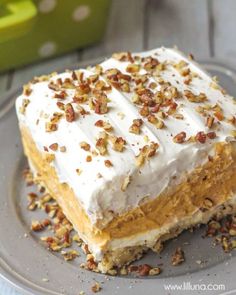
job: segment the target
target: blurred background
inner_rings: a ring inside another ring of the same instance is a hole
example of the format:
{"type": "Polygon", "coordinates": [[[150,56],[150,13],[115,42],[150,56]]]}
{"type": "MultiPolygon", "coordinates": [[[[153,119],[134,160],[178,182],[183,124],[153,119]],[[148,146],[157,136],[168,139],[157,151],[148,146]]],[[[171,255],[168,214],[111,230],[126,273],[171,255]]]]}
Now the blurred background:
{"type": "Polygon", "coordinates": [[[0,0],[0,93],[25,82],[34,76],[65,68],[83,61],[103,56],[109,56],[112,52],[125,50],[134,51],[140,51],[161,46],[176,46],[187,53],[193,53],[198,60],[214,57],[230,60],[230,64],[236,64],[236,36],[235,32],[236,24],[235,14],[236,0],[117,0],[0,0]]]}
{"type": "MultiPolygon", "coordinates": [[[[236,65],[236,0],[112,0],[0,0],[0,96],[10,89],[15,88],[31,79],[35,75],[45,74],[74,66],[82,62],[89,64],[89,60],[107,56],[116,51],[141,51],[161,46],[175,46],[187,53],[192,53],[196,59],[205,61],[214,58],[228,64],[233,70],[236,65]]],[[[0,294],[11,295],[19,294],[0,279],[0,294]]]]}

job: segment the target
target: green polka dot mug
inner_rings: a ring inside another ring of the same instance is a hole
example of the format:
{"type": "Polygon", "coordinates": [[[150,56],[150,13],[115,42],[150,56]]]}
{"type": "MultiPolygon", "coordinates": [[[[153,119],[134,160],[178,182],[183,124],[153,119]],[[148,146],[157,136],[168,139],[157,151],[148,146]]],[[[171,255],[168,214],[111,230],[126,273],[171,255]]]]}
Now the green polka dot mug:
{"type": "Polygon", "coordinates": [[[58,55],[76,48],[83,47],[100,40],[104,32],[108,15],[110,0],[15,0],[0,0],[0,72],[12,68],[13,68],[46,58],[51,56],[58,55]]]}

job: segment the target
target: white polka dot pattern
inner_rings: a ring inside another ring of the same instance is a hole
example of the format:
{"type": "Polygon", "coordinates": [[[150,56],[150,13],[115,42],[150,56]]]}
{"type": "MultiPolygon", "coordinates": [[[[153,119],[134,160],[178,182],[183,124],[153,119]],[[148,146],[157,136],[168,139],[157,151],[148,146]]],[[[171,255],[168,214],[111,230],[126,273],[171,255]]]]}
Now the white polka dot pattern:
{"type": "Polygon", "coordinates": [[[74,21],[79,22],[85,20],[90,15],[91,11],[89,6],[87,5],[81,5],[77,7],[73,12],[72,17],[74,21]]]}
{"type": "Polygon", "coordinates": [[[57,0],[41,0],[38,5],[38,8],[41,13],[48,13],[54,10],[57,4],[57,0]]]}
{"type": "Polygon", "coordinates": [[[39,52],[40,57],[48,57],[52,55],[56,52],[56,43],[50,41],[48,42],[47,42],[43,44],[42,45],[39,49],[39,50],[38,54],[39,52]]]}

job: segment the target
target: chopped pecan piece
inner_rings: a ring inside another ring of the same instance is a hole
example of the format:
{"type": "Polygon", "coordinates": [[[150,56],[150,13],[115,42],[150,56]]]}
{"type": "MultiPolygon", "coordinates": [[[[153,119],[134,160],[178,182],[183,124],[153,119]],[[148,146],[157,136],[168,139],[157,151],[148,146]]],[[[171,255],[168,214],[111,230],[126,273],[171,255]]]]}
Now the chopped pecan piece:
{"type": "Polygon", "coordinates": [[[105,132],[101,134],[100,135],[96,143],[96,147],[98,150],[100,154],[100,155],[104,155],[107,154],[107,135],[105,132]]]}
{"type": "Polygon", "coordinates": [[[158,120],[156,116],[152,114],[150,114],[150,116],[149,114],[147,118],[150,123],[155,124],[159,121],[158,120]]]}
{"type": "Polygon", "coordinates": [[[57,151],[58,149],[58,143],[54,143],[50,145],[49,148],[54,151],[57,151]]]}
{"type": "Polygon", "coordinates": [[[152,269],[150,265],[146,264],[143,264],[138,266],[138,271],[137,271],[140,276],[145,276],[149,275],[150,270],[152,269]]]}
{"type": "Polygon", "coordinates": [[[82,83],[84,80],[84,72],[80,71],[76,70],[78,71],[73,71],[72,74],[72,78],[73,80],[77,80],[82,83]]]}
{"type": "Polygon", "coordinates": [[[207,132],[207,136],[209,139],[213,139],[216,138],[216,133],[214,132],[209,132],[208,134],[207,132]]]}
{"type": "Polygon", "coordinates": [[[59,92],[54,94],[54,98],[65,99],[67,95],[66,91],[64,90],[63,90],[59,92]]]}
{"type": "Polygon", "coordinates": [[[95,89],[102,91],[110,91],[112,89],[110,85],[106,84],[106,82],[102,80],[98,80],[95,85],[95,89]]]}
{"type": "Polygon", "coordinates": [[[57,130],[57,124],[49,122],[46,122],[45,125],[46,132],[52,132],[57,130]]]}
{"type": "Polygon", "coordinates": [[[139,72],[140,68],[140,65],[136,64],[129,64],[126,69],[127,72],[131,73],[135,73],[139,72]]]}
{"type": "Polygon", "coordinates": [[[48,219],[44,219],[42,222],[36,221],[32,221],[31,225],[31,229],[36,232],[41,231],[46,227],[50,225],[51,223],[52,222],[48,219]]]}
{"type": "Polygon", "coordinates": [[[179,73],[180,73],[181,76],[185,77],[189,75],[190,73],[190,69],[187,67],[180,69],[179,73]]]}
{"type": "Polygon", "coordinates": [[[145,156],[142,152],[142,151],[136,156],[135,161],[137,167],[140,167],[144,164],[145,160],[145,156]]]}
{"type": "Polygon", "coordinates": [[[108,112],[107,96],[103,95],[98,98],[100,99],[95,99],[94,104],[94,109],[95,113],[100,114],[104,114],[108,112]]]}
{"type": "Polygon", "coordinates": [[[104,162],[106,167],[108,167],[108,168],[113,166],[112,162],[109,160],[105,160],[104,162]]]}
{"type": "Polygon", "coordinates": [[[56,112],[54,114],[53,112],[53,116],[50,118],[50,122],[52,123],[56,123],[54,124],[58,123],[63,116],[63,113],[56,112]]]}
{"type": "Polygon", "coordinates": [[[186,133],[184,132],[180,132],[180,133],[174,136],[173,140],[175,143],[179,143],[180,144],[185,142],[186,137],[186,133]]]}
{"type": "Polygon", "coordinates": [[[65,146],[61,146],[60,148],[60,152],[66,152],[66,147],[65,146]]]}
{"type": "Polygon", "coordinates": [[[93,84],[97,82],[99,78],[99,75],[97,74],[92,74],[94,75],[90,75],[88,78],[88,80],[89,84],[93,84]]]}
{"type": "Polygon", "coordinates": [[[223,235],[221,238],[221,241],[222,247],[224,251],[225,252],[227,253],[231,251],[232,247],[232,245],[229,239],[229,237],[223,235]]]}
{"type": "Polygon", "coordinates": [[[56,103],[59,109],[64,111],[65,104],[61,102],[58,102],[56,103]]]}
{"type": "Polygon", "coordinates": [[[146,159],[153,157],[156,153],[157,149],[158,149],[159,145],[158,143],[151,142],[150,145],[146,145],[144,146],[140,149],[140,153],[136,156],[136,165],[139,167],[141,167],[144,163],[146,159]]]}
{"type": "Polygon", "coordinates": [[[66,120],[69,122],[73,122],[75,119],[75,114],[74,109],[71,103],[68,103],[66,104],[64,109],[65,109],[66,120]]]}
{"type": "Polygon", "coordinates": [[[189,90],[184,90],[184,94],[189,101],[192,102],[198,103],[203,102],[205,102],[207,99],[206,95],[203,93],[198,94],[200,95],[196,95],[189,90]]]}
{"type": "Polygon", "coordinates": [[[227,121],[229,123],[235,126],[236,126],[236,117],[234,116],[230,116],[227,121]]]}
{"type": "Polygon", "coordinates": [[[133,122],[134,123],[130,126],[129,131],[130,132],[136,134],[140,134],[142,123],[143,125],[143,120],[141,119],[134,119],[133,122]]]}
{"type": "Polygon", "coordinates": [[[96,293],[100,291],[101,291],[102,288],[101,287],[99,283],[98,282],[94,282],[96,283],[91,287],[92,292],[96,293]]]}
{"type": "Polygon", "coordinates": [[[113,130],[113,128],[111,124],[110,123],[103,120],[99,120],[95,122],[95,126],[97,127],[101,127],[102,128],[106,131],[109,132],[113,130]]]}
{"type": "Polygon", "coordinates": [[[86,94],[81,94],[75,93],[74,97],[73,98],[73,102],[78,103],[84,103],[88,101],[88,97],[90,97],[86,94]]]}
{"type": "Polygon", "coordinates": [[[174,69],[175,67],[178,71],[186,67],[187,65],[188,67],[188,63],[186,61],[182,60],[178,62],[179,63],[174,64],[174,69]]]}
{"type": "Polygon", "coordinates": [[[76,88],[76,92],[77,96],[78,94],[80,95],[89,94],[91,90],[91,89],[88,83],[84,82],[80,83],[76,88]]]}
{"type": "Polygon", "coordinates": [[[149,114],[149,110],[148,106],[143,106],[139,111],[140,115],[144,117],[147,117],[149,114]]]}
{"type": "Polygon", "coordinates": [[[122,181],[121,190],[124,192],[126,190],[131,181],[131,176],[126,176],[123,182],[122,181]]]}
{"type": "Polygon", "coordinates": [[[156,154],[157,148],[158,150],[159,144],[157,143],[151,142],[151,143],[148,147],[147,152],[146,150],[146,155],[148,158],[152,157],[156,154]]]}
{"type": "Polygon", "coordinates": [[[115,59],[121,61],[125,61],[134,62],[134,60],[130,52],[118,52],[120,53],[115,53],[111,56],[115,59]]]}
{"type": "Polygon", "coordinates": [[[161,63],[158,60],[150,56],[144,59],[145,64],[144,62],[144,69],[147,71],[151,71],[156,69],[156,67],[161,63]]]}
{"type": "Polygon", "coordinates": [[[159,267],[155,267],[153,268],[149,271],[149,275],[152,276],[159,275],[161,273],[161,269],[159,267]]]}
{"type": "Polygon", "coordinates": [[[155,115],[151,114],[147,116],[147,118],[149,122],[156,126],[158,129],[162,129],[164,126],[164,122],[156,117],[155,115]]]}
{"type": "Polygon", "coordinates": [[[65,78],[63,82],[62,83],[61,87],[65,88],[66,89],[75,89],[75,85],[73,80],[69,78],[65,78]]]}
{"type": "Polygon", "coordinates": [[[31,225],[31,229],[36,232],[41,231],[45,228],[44,227],[43,224],[38,221],[32,221],[31,225]]]}
{"type": "Polygon", "coordinates": [[[149,84],[149,88],[154,89],[157,87],[157,83],[153,82],[152,82],[149,84]]]}
{"type": "Polygon", "coordinates": [[[209,129],[210,128],[213,126],[214,121],[214,117],[210,116],[208,116],[206,121],[206,125],[209,129]]]}
{"type": "Polygon", "coordinates": [[[138,95],[140,100],[144,106],[148,106],[152,107],[151,106],[155,105],[155,101],[153,100],[154,96],[153,92],[149,89],[145,88],[142,88],[137,90],[137,95],[138,95]]]}
{"type": "Polygon", "coordinates": [[[184,119],[184,116],[181,114],[174,114],[173,116],[175,119],[182,120],[184,119]]]}
{"type": "Polygon", "coordinates": [[[190,75],[186,75],[188,76],[184,79],[184,84],[187,85],[189,85],[192,81],[192,79],[190,75]]]}
{"type": "Polygon", "coordinates": [[[27,84],[23,86],[23,94],[26,96],[30,96],[31,92],[32,94],[32,88],[31,90],[30,84],[27,84]]]}
{"type": "Polygon", "coordinates": [[[71,250],[67,251],[61,251],[61,253],[63,257],[65,260],[66,261],[70,261],[74,260],[78,255],[79,257],[79,253],[75,250],[71,250]]]}
{"type": "Polygon", "coordinates": [[[201,131],[197,133],[195,137],[197,141],[203,144],[205,143],[207,138],[206,134],[202,131],[201,131]]]}
{"type": "Polygon", "coordinates": [[[61,89],[61,87],[59,83],[58,84],[52,81],[50,81],[48,85],[48,88],[54,91],[60,91],[61,89]]]}
{"type": "Polygon", "coordinates": [[[221,111],[216,111],[214,112],[214,116],[220,121],[224,120],[224,117],[222,109],[221,111]]]}
{"type": "Polygon", "coordinates": [[[80,143],[80,147],[84,150],[86,151],[90,151],[90,145],[86,142],[84,141],[80,143]]]}
{"type": "Polygon", "coordinates": [[[184,254],[183,250],[179,247],[178,247],[175,252],[172,256],[172,261],[171,261],[173,266],[175,266],[179,265],[185,261],[184,254]]]}
{"type": "Polygon", "coordinates": [[[89,154],[86,158],[86,162],[91,162],[92,160],[92,156],[90,155],[89,154]]]}
{"type": "Polygon", "coordinates": [[[123,151],[125,147],[126,141],[121,137],[112,136],[111,139],[111,143],[112,141],[113,146],[112,146],[114,150],[119,152],[123,152],[123,151]]]}
{"type": "Polygon", "coordinates": [[[82,171],[81,169],[77,168],[76,171],[77,174],[80,175],[81,175],[82,171]]]}
{"type": "Polygon", "coordinates": [[[212,237],[217,235],[218,231],[221,227],[221,225],[216,221],[213,220],[209,222],[207,227],[206,236],[208,237],[212,237]]]}
{"type": "Polygon", "coordinates": [[[19,110],[21,114],[25,114],[26,109],[30,102],[30,100],[28,99],[22,99],[22,104],[20,108],[19,109],[19,110]]]}

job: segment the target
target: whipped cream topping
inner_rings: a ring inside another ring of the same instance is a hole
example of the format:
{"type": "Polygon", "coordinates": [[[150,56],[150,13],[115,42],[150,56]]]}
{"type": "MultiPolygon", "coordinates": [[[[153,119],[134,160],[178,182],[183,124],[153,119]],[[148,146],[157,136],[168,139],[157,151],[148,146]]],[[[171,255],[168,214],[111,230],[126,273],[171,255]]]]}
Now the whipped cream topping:
{"type": "MultiPolygon", "coordinates": [[[[169,83],[181,93],[181,97],[175,100],[178,105],[176,111],[179,116],[164,111],[165,118],[159,119],[165,123],[165,128],[158,129],[155,124],[150,123],[147,118],[140,115],[140,107],[133,102],[134,91],[126,92],[112,86],[111,90],[107,95],[109,99],[108,112],[103,114],[95,113],[90,107],[88,103],[80,104],[89,114],[81,115],[77,114],[79,104],[74,102],[75,89],[71,88],[65,89],[66,95],[60,102],[71,103],[76,113],[76,118],[70,123],[64,116],[57,122],[57,130],[50,132],[46,132],[45,125],[55,112],[61,112],[56,103],[61,100],[55,98],[55,90],[49,88],[49,82],[64,81],[71,78],[72,71],[54,75],[48,80],[30,84],[30,90],[28,94],[23,94],[16,99],[16,108],[20,126],[28,128],[38,149],[43,153],[55,154],[55,158],[51,163],[55,169],[61,182],[66,182],[73,190],[75,195],[93,224],[100,221],[104,227],[116,214],[122,214],[144,202],[157,197],[160,193],[181,181],[185,173],[204,163],[208,160],[208,156],[214,154],[214,142],[235,141],[234,133],[235,127],[234,117],[236,113],[236,102],[220,88],[213,79],[194,62],[174,49],[161,48],[135,55],[143,58],[151,56],[165,66],[158,71],[158,75],[149,75],[147,84],[156,83],[153,93],[160,90],[164,81],[169,83]],[[106,155],[100,155],[96,145],[102,129],[95,124],[99,119],[110,123],[114,129],[108,134],[120,137],[126,141],[123,152],[118,152],[108,143],[106,155]],[[136,158],[140,153],[140,149],[151,142],[158,143],[156,153],[141,165],[137,167],[136,158]],[[202,106],[207,107],[209,112],[216,104],[220,114],[214,112],[214,128],[206,124],[207,117],[195,109],[202,106]],[[182,95],[187,89],[196,95],[203,93],[208,99],[204,102],[193,102],[182,95]],[[201,131],[206,134],[212,131],[216,132],[216,137],[211,139],[206,136],[203,144],[197,140],[186,140],[194,136],[201,131]],[[135,119],[143,119],[140,134],[130,133],[129,129],[135,119]],[[183,143],[174,143],[174,137],[182,132],[186,133],[186,139],[183,143]],[[90,147],[90,151],[81,149],[81,142],[87,142],[90,147]],[[58,144],[58,149],[53,151],[47,148],[54,143],[58,144]],[[177,68],[184,60],[185,64],[182,72],[177,68]],[[30,100],[22,113],[22,107],[25,103],[25,99],[30,100]],[[105,160],[111,161],[112,165],[104,165],[105,160]],[[61,152],[59,147],[66,147],[66,151],[61,152]],[[187,82],[190,72],[192,78],[187,82]],[[91,151],[97,151],[96,155],[91,151]],[[87,156],[91,156],[90,161],[87,156]]],[[[121,61],[111,57],[99,65],[104,71],[115,68],[126,74],[131,75],[126,70],[131,61],[121,61]]],[[[95,67],[81,71],[85,78],[95,74],[95,67]]],[[[142,67],[138,73],[144,74],[148,72],[142,67]]],[[[103,74],[98,77],[102,81],[107,81],[103,74]]],[[[139,64],[141,60],[137,58],[134,63],[139,64]]]]}

